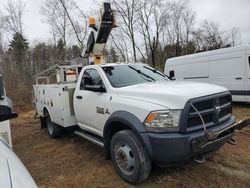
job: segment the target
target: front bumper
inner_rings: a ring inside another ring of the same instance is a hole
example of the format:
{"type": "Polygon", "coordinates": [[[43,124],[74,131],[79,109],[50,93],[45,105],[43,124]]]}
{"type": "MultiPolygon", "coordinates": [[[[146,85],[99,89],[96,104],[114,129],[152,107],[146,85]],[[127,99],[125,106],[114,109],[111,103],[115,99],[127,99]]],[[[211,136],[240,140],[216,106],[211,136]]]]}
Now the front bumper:
{"type": "Polygon", "coordinates": [[[204,131],[198,131],[184,134],[178,133],[139,133],[151,157],[151,159],[159,165],[168,166],[176,165],[189,162],[192,159],[198,157],[206,157],[210,155],[224,145],[228,141],[231,139],[234,134],[234,129],[240,129],[249,124],[250,124],[250,120],[242,121],[238,123],[235,123],[235,118],[231,117],[229,121],[207,130],[210,132],[210,138],[206,136],[204,131]]]}

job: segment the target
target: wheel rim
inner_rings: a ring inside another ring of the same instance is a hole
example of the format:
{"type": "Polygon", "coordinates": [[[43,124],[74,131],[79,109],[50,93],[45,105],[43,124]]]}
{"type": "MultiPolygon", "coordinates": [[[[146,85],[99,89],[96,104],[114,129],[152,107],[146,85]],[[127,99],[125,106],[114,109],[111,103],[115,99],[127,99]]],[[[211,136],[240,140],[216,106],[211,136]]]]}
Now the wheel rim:
{"type": "Polygon", "coordinates": [[[115,146],[115,159],[118,166],[121,171],[127,175],[132,175],[135,169],[135,158],[134,153],[128,144],[123,142],[118,142],[115,146]]]}
{"type": "Polygon", "coordinates": [[[47,128],[50,135],[52,135],[53,132],[52,123],[49,117],[45,118],[47,119],[47,128]]]}

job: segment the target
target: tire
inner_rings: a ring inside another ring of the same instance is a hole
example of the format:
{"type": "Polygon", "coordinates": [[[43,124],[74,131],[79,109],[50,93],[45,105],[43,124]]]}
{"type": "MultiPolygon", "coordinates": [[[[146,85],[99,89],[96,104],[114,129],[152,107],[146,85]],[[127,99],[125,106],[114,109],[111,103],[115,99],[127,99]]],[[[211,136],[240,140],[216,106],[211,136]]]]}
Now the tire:
{"type": "Polygon", "coordinates": [[[62,132],[62,127],[56,124],[51,121],[51,118],[48,112],[47,114],[46,112],[45,117],[45,123],[48,131],[48,135],[52,138],[57,138],[61,136],[62,132]]]}
{"type": "Polygon", "coordinates": [[[112,160],[114,166],[120,177],[124,180],[132,184],[138,184],[147,179],[149,175],[151,172],[151,160],[148,153],[142,144],[138,137],[133,131],[129,130],[123,130],[121,131],[116,133],[113,137],[111,141],[111,145],[110,148],[112,160]]]}

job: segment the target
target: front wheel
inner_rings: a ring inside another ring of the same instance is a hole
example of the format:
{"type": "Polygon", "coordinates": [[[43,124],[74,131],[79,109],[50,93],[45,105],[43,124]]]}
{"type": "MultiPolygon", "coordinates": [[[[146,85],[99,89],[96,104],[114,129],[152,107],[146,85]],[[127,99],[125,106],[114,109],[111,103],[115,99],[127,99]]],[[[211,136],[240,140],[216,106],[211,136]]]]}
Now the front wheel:
{"type": "Polygon", "coordinates": [[[62,132],[62,127],[56,124],[51,121],[51,118],[48,112],[45,116],[45,123],[48,130],[48,133],[51,138],[57,138],[61,136],[62,132]]]}
{"type": "Polygon", "coordinates": [[[114,165],[117,171],[121,178],[128,182],[132,184],[138,184],[142,182],[143,180],[147,179],[151,171],[151,161],[148,153],[145,149],[138,137],[133,131],[129,130],[122,130],[114,135],[111,141],[111,147],[110,147],[113,165],[114,165]]]}

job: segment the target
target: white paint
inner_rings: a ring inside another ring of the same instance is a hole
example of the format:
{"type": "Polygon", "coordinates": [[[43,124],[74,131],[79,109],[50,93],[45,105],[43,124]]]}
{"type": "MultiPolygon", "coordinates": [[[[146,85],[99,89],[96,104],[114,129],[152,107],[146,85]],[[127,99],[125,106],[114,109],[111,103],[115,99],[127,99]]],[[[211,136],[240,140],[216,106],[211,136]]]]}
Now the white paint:
{"type": "Polygon", "coordinates": [[[34,181],[29,173],[25,167],[19,159],[15,154],[0,138],[0,187],[3,188],[8,188],[12,187],[17,188],[24,188],[22,187],[29,188],[35,188],[37,187],[34,181]]]}
{"type": "Polygon", "coordinates": [[[12,146],[12,141],[11,136],[10,125],[9,120],[1,122],[0,123],[0,139],[2,138],[11,148],[12,146]]]}

